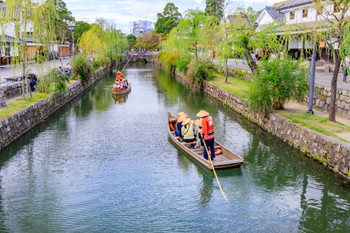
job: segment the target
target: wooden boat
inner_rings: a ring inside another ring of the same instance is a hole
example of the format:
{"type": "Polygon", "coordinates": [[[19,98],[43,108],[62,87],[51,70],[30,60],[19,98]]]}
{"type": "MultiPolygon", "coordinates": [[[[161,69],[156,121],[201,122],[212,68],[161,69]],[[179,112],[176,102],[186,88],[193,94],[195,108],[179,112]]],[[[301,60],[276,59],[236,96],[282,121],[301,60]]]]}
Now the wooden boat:
{"type": "MultiPolygon", "coordinates": [[[[203,152],[203,148],[199,148],[195,149],[194,148],[195,143],[190,143],[180,142],[178,138],[175,135],[175,131],[170,130],[170,124],[172,124],[175,130],[175,120],[174,122],[175,117],[171,116],[168,112],[168,130],[170,138],[175,144],[177,146],[205,167],[211,170],[213,169],[209,160],[204,159],[203,152]]],[[[215,149],[220,149],[221,153],[215,156],[213,163],[215,169],[220,169],[227,168],[238,167],[242,165],[244,161],[244,159],[230,151],[219,143],[215,141],[215,149]]]]}
{"type": "Polygon", "coordinates": [[[129,88],[122,90],[117,90],[119,89],[115,90],[112,89],[112,93],[116,95],[120,95],[125,94],[131,91],[131,85],[129,82],[128,87],[129,88]]]}

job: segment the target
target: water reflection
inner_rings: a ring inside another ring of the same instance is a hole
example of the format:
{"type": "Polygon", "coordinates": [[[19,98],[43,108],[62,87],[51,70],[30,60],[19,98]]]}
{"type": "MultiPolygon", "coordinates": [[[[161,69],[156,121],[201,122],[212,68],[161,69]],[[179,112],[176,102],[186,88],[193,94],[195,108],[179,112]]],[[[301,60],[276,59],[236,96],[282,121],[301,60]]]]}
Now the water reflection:
{"type": "Polygon", "coordinates": [[[128,93],[120,95],[117,95],[112,93],[112,97],[114,100],[116,105],[117,103],[119,104],[125,104],[127,102],[128,96],[130,92],[128,92],[128,93]]]}
{"type": "Polygon", "coordinates": [[[249,232],[331,231],[338,232],[349,232],[350,203],[349,188],[336,185],[337,178],[287,145],[205,95],[193,93],[177,83],[174,79],[148,65],[142,66],[130,65],[126,71],[127,78],[132,81],[134,92],[127,97],[126,103],[120,104],[113,97],[109,89],[115,78],[114,73],[51,116],[49,120],[30,131],[0,153],[0,231],[11,232],[116,232],[139,231],[156,232],[230,232],[234,231],[249,232]],[[240,168],[217,171],[223,189],[229,200],[227,205],[221,194],[213,173],[199,164],[170,143],[166,126],[167,112],[187,111],[192,117],[202,108],[208,109],[214,118],[217,139],[230,150],[244,157],[246,163],[240,168]]]}

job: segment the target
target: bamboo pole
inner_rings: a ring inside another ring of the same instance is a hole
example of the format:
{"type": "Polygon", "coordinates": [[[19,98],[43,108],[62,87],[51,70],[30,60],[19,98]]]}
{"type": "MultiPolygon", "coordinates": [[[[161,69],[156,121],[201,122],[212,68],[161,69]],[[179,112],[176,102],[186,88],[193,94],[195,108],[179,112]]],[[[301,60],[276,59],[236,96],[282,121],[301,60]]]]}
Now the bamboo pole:
{"type": "Polygon", "coordinates": [[[132,54],[131,56],[125,65],[121,72],[123,72],[126,67],[130,61],[133,56],[132,54]]]}
{"type": "Polygon", "coordinates": [[[213,171],[214,174],[220,189],[220,190],[226,201],[228,204],[228,200],[222,188],[217,175],[212,161],[211,159],[211,155],[209,155],[209,152],[204,139],[203,137],[203,142],[205,143],[203,143],[207,152],[209,158],[213,171]]]}

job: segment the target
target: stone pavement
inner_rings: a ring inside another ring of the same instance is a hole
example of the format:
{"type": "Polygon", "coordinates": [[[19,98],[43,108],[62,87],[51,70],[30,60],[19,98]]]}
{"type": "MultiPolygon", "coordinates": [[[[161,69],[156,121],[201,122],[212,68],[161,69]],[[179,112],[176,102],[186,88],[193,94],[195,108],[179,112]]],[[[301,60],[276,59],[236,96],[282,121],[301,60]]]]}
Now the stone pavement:
{"type": "MultiPolygon", "coordinates": [[[[315,80],[315,84],[318,86],[327,87],[331,87],[331,82],[333,74],[333,72],[329,73],[325,73],[321,71],[316,71],[315,80]]],[[[230,68],[234,68],[236,69],[250,71],[250,70],[247,64],[242,64],[242,60],[234,59],[229,59],[228,61],[228,65],[230,68]]],[[[350,78],[348,75],[348,83],[344,83],[343,80],[343,73],[339,73],[338,76],[338,80],[337,85],[338,89],[349,90],[350,90],[350,78]]]]}
{"type": "MultiPolygon", "coordinates": [[[[27,73],[33,73],[38,75],[39,74],[43,72],[43,75],[47,74],[52,68],[57,68],[60,66],[62,66],[60,61],[58,59],[56,60],[52,60],[44,63],[44,65],[40,65],[37,67],[33,64],[35,63],[30,63],[28,68],[29,72],[27,73]]],[[[15,67],[14,71],[13,72],[10,65],[3,65],[5,66],[0,66],[0,81],[1,83],[6,81],[6,78],[11,78],[18,77],[22,76],[22,67],[15,67]]],[[[65,57],[63,58],[62,59],[62,63],[64,67],[69,62],[71,58],[69,57],[65,57]]]]}

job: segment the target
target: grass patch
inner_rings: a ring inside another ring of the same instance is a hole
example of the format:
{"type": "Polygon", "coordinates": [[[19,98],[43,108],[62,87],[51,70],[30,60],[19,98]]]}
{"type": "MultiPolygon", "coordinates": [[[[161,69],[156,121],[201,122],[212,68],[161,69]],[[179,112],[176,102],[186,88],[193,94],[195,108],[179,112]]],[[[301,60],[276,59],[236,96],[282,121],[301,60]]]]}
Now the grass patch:
{"type": "Polygon", "coordinates": [[[23,98],[19,98],[14,101],[10,102],[7,107],[1,108],[0,111],[0,120],[2,120],[8,117],[13,115],[23,109],[33,104],[38,101],[46,98],[49,97],[49,94],[43,93],[33,93],[33,98],[30,98],[29,96],[29,100],[23,100],[23,98]]]}
{"type": "Polygon", "coordinates": [[[225,77],[218,74],[216,75],[215,75],[213,80],[210,81],[210,83],[219,87],[240,97],[246,99],[248,99],[249,95],[249,89],[250,83],[248,83],[238,78],[230,77],[228,77],[228,80],[226,84],[225,79],[225,77]]]}
{"type": "Polygon", "coordinates": [[[336,135],[336,133],[339,133],[350,132],[350,126],[348,126],[338,122],[333,122],[329,121],[327,117],[322,117],[306,113],[297,114],[285,113],[280,113],[280,115],[286,118],[291,120],[292,122],[308,128],[317,132],[321,133],[325,135],[330,136],[349,143],[350,142],[336,135]]]}

